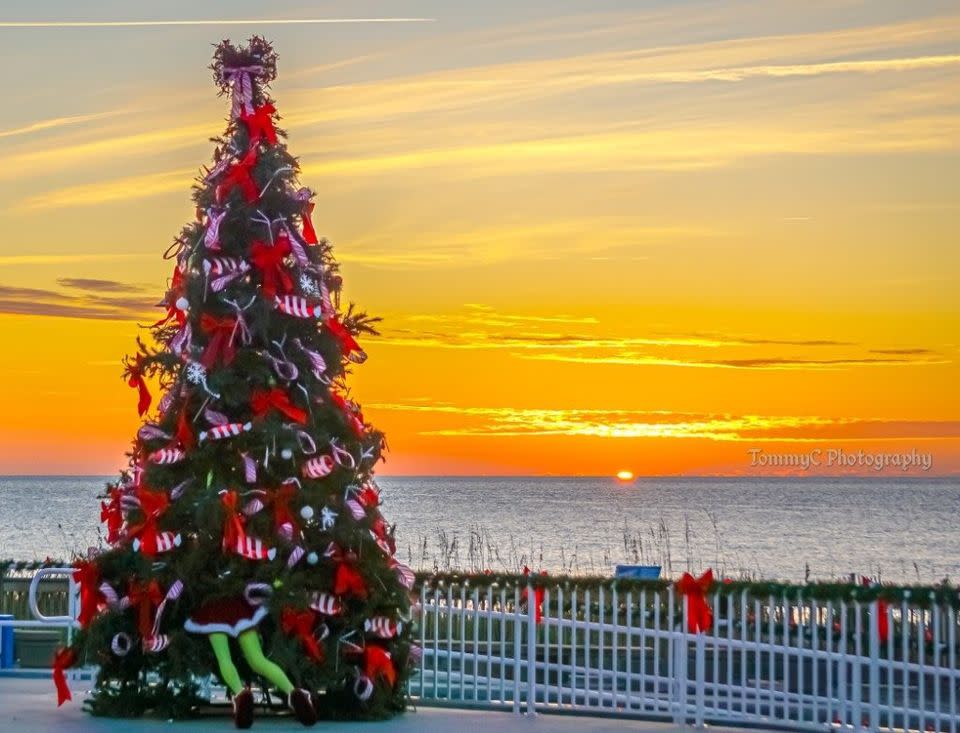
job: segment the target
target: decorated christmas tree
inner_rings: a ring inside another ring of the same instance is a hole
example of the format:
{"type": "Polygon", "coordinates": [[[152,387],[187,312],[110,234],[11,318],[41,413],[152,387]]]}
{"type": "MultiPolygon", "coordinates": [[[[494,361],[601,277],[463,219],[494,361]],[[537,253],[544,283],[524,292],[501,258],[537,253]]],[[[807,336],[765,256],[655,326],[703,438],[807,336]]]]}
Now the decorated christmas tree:
{"type": "Polygon", "coordinates": [[[384,445],[383,435],[368,425],[344,383],[350,366],[366,360],[356,337],[373,331],[376,320],[340,303],[341,278],[328,241],[317,237],[311,219],[313,193],[297,184],[298,165],[287,149],[268,88],[276,73],[276,54],[267,42],[255,36],[242,48],[225,41],[216,48],[212,69],[219,91],[232,99],[228,127],[193,189],[197,218],[183,229],[166,253],[174,268],[162,306],[166,312],[127,362],[126,379],[139,393],[139,414],[145,417],[129,454],[129,468],[108,488],[101,504],[108,548],[77,561],[75,577],[81,584],[80,632],[72,646],[58,654],[55,672],[61,700],[69,697],[62,670],[81,663],[100,666],[89,708],[102,715],[189,715],[198,703],[203,682],[216,673],[231,692],[238,726],[251,724],[256,690],[276,691],[305,725],[320,717],[385,717],[404,709],[405,683],[414,653],[407,621],[412,572],[394,559],[393,531],[382,515],[374,471],[384,445]],[[158,384],[162,394],[153,410],[150,384],[158,384]]]}

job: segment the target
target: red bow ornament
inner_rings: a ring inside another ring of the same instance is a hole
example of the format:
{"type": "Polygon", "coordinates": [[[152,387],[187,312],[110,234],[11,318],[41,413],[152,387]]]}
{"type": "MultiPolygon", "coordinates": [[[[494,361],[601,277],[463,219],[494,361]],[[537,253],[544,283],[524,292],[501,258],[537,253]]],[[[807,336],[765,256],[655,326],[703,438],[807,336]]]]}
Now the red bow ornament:
{"type": "MultiPolygon", "coordinates": [[[[535,606],[535,623],[540,624],[542,620],[542,606],[545,593],[543,587],[537,586],[532,589],[533,593],[533,602],[535,606]]],[[[530,576],[531,572],[528,566],[524,566],[524,576],[530,576]]],[[[530,595],[531,591],[528,587],[527,594],[527,602],[531,603],[530,595]]],[[[546,571],[541,571],[542,577],[547,575],[546,571]]]]}
{"type": "Polygon", "coordinates": [[[287,392],[277,386],[269,390],[254,390],[251,399],[251,408],[257,417],[262,417],[271,410],[276,410],[298,423],[303,424],[307,423],[307,414],[304,410],[293,405],[287,392]]]}
{"type": "Polygon", "coordinates": [[[140,539],[140,551],[150,558],[158,552],[157,538],[158,534],[157,521],[169,506],[169,496],[163,491],[152,491],[141,487],[136,492],[143,518],[139,524],[127,528],[127,539],[140,539]]]}
{"type": "Polygon", "coordinates": [[[265,297],[272,299],[279,293],[290,293],[293,288],[293,281],[284,263],[284,259],[291,254],[292,248],[288,237],[278,237],[273,245],[260,241],[256,241],[251,245],[250,256],[250,261],[261,272],[261,291],[265,297]]]}
{"type": "Polygon", "coordinates": [[[339,408],[347,421],[352,431],[356,436],[361,438],[365,435],[366,431],[364,420],[362,413],[353,402],[345,399],[342,395],[335,391],[331,390],[329,394],[331,402],[339,408]]]}
{"type": "Polygon", "coordinates": [[[365,583],[360,573],[353,567],[345,563],[340,563],[337,568],[334,576],[333,594],[340,596],[351,596],[362,599],[366,599],[368,595],[368,591],[365,583]]]}
{"type": "Polygon", "coordinates": [[[126,371],[128,378],[128,386],[138,389],[138,415],[143,416],[149,409],[152,399],[145,382],[143,372],[143,358],[141,354],[138,354],[133,364],[128,363],[126,371]]]}
{"type": "Polygon", "coordinates": [[[695,578],[689,573],[685,572],[676,584],[677,591],[687,598],[688,627],[689,633],[705,632],[711,630],[713,618],[712,610],[706,601],[706,594],[713,582],[713,570],[708,568],[699,578],[695,578]]]}
{"type": "Polygon", "coordinates": [[[109,488],[109,502],[101,501],[101,511],[100,520],[107,525],[107,542],[112,545],[120,539],[120,532],[123,522],[123,518],[121,506],[121,497],[123,492],[116,486],[109,488]]]}
{"type": "Polygon", "coordinates": [[[367,356],[348,329],[334,316],[330,316],[324,320],[323,325],[335,338],[344,356],[354,363],[362,363],[366,360],[367,356]]]}
{"type": "Polygon", "coordinates": [[[316,204],[311,202],[306,202],[302,216],[303,232],[302,237],[305,242],[309,244],[316,245],[318,241],[311,216],[316,204]]]}
{"type": "Polygon", "coordinates": [[[300,640],[307,655],[318,664],[324,661],[324,652],[313,631],[315,620],[315,613],[311,610],[298,611],[286,606],[282,611],[281,618],[281,628],[285,634],[294,635],[300,640]]]}
{"type": "Polygon", "coordinates": [[[368,644],[364,652],[364,674],[372,680],[380,678],[385,679],[392,688],[396,681],[396,673],[390,653],[386,649],[375,644],[368,644]]]}
{"type": "Polygon", "coordinates": [[[239,498],[236,491],[226,491],[221,494],[221,503],[225,512],[222,547],[233,550],[246,540],[246,534],[243,519],[238,509],[239,498]]]}
{"type": "Polygon", "coordinates": [[[259,198],[259,192],[252,176],[252,172],[257,162],[256,148],[251,148],[241,160],[230,166],[226,173],[216,188],[216,201],[221,205],[234,188],[240,188],[246,203],[255,203],[259,198]]]}
{"type": "Polygon", "coordinates": [[[65,670],[73,666],[77,660],[76,652],[71,648],[67,647],[59,650],[56,654],[53,661],[53,677],[58,695],[58,708],[65,702],[73,699],[65,677],[65,670]]]}
{"type": "Polygon", "coordinates": [[[236,352],[233,342],[237,327],[237,322],[235,318],[230,316],[218,318],[206,312],[202,317],[200,324],[202,331],[208,335],[209,340],[200,361],[205,368],[209,369],[220,360],[224,366],[229,366],[234,360],[236,352]]]}
{"type": "Polygon", "coordinates": [[[132,583],[128,595],[130,607],[136,609],[138,622],[138,631],[142,639],[148,639],[152,636],[153,616],[153,611],[164,599],[164,594],[155,579],[145,584],[132,583]]]}
{"type": "Polygon", "coordinates": [[[174,268],[170,286],[166,295],[167,312],[165,316],[150,327],[154,328],[168,322],[171,318],[175,318],[180,328],[186,323],[186,312],[179,307],[180,301],[183,293],[184,275],[178,264],[174,268]]]}
{"type": "Polygon", "coordinates": [[[276,145],[278,141],[276,132],[273,123],[272,116],[276,111],[272,104],[267,103],[254,109],[252,113],[241,112],[240,119],[247,127],[250,140],[250,147],[254,146],[262,140],[266,140],[270,145],[276,145]]]}
{"type": "Polygon", "coordinates": [[[79,560],[74,564],[73,580],[79,585],[80,601],[80,611],[77,618],[81,628],[85,628],[99,611],[103,597],[99,588],[101,579],[99,571],[94,562],[79,560]]]}

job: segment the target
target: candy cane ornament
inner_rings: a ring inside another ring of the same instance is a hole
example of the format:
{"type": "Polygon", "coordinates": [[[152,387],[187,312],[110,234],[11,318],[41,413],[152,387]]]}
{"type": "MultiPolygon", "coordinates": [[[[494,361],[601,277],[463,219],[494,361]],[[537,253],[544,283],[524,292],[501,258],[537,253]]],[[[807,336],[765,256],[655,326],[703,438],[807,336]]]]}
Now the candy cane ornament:
{"type": "MultiPolygon", "coordinates": [[[[168,531],[161,531],[156,534],[154,540],[156,548],[156,553],[166,553],[182,545],[182,538],[181,534],[168,531]]],[[[143,544],[139,538],[135,538],[132,543],[132,548],[134,552],[138,552],[143,544]]]]}
{"type": "Polygon", "coordinates": [[[396,621],[385,616],[376,616],[371,618],[366,619],[364,623],[364,629],[366,633],[385,639],[393,638],[399,635],[402,631],[403,626],[401,622],[396,621]]]}
{"type": "Polygon", "coordinates": [[[291,295],[275,296],[275,303],[277,308],[285,314],[304,319],[318,319],[323,317],[323,310],[321,305],[312,305],[303,297],[291,295]]]}
{"type": "Polygon", "coordinates": [[[276,548],[268,548],[261,539],[248,536],[239,536],[235,544],[227,548],[236,554],[250,560],[273,560],[276,556],[277,552],[276,548]]]}
{"type": "Polygon", "coordinates": [[[342,611],[342,606],[338,598],[327,592],[321,592],[314,595],[310,603],[310,608],[324,615],[331,616],[338,616],[342,611]]]}
{"type": "Polygon", "coordinates": [[[301,470],[304,476],[308,478],[318,479],[330,475],[336,466],[334,459],[330,455],[325,454],[308,459],[303,465],[301,470]]]}
{"type": "Polygon", "coordinates": [[[222,425],[216,425],[205,431],[201,431],[198,436],[201,443],[207,440],[220,440],[225,438],[237,436],[244,432],[249,432],[252,428],[252,422],[238,423],[229,423],[222,425]]]}
{"type": "Polygon", "coordinates": [[[186,456],[185,452],[179,449],[164,448],[154,452],[148,456],[148,460],[159,465],[168,465],[177,463],[183,460],[186,456]]]}

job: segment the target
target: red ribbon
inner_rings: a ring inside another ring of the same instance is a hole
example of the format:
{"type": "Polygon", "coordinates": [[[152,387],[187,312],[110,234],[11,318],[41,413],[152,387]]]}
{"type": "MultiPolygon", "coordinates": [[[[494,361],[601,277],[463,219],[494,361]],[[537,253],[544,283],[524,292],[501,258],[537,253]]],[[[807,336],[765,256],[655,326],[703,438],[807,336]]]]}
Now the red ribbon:
{"type": "Polygon", "coordinates": [[[261,241],[254,241],[251,246],[250,255],[250,260],[257,269],[261,271],[262,279],[261,289],[264,296],[270,299],[274,298],[278,292],[287,293],[291,292],[293,288],[293,282],[284,264],[284,258],[292,253],[292,249],[289,239],[285,237],[278,237],[276,243],[272,245],[261,241]]]}
{"type": "Polygon", "coordinates": [[[188,451],[192,449],[196,443],[196,438],[185,407],[179,413],[176,430],[176,438],[183,450],[188,451]]]}
{"type": "Polygon", "coordinates": [[[163,601],[164,595],[157,581],[155,579],[145,584],[132,584],[128,593],[128,597],[131,607],[137,610],[138,616],[138,630],[142,639],[147,639],[151,636],[153,623],[153,609],[163,601]]]}
{"type": "Polygon", "coordinates": [[[689,573],[684,573],[681,578],[676,584],[677,589],[680,594],[686,596],[688,600],[688,629],[690,633],[696,633],[702,631],[709,631],[712,626],[712,610],[707,603],[705,597],[713,582],[713,570],[708,568],[699,578],[695,578],[689,573]]]}
{"type": "Polygon", "coordinates": [[[131,365],[127,364],[128,386],[138,388],[138,415],[143,416],[149,409],[152,399],[143,377],[142,364],[143,360],[142,355],[138,354],[135,363],[131,365]]]}
{"type": "Polygon", "coordinates": [[[78,560],[74,565],[73,580],[79,584],[80,596],[80,610],[77,620],[82,629],[86,627],[99,611],[102,595],[99,589],[101,573],[93,562],[78,560]]]}
{"type": "Polygon", "coordinates": [[[223,547],[228,548],[235,548],[246,536],[243,520],[238,510],[238,504],[239,498],[236,491],[228,491],[221,494],[221,502],[225,512],[223,532],[223,547]]]}
{"type": "Polygon", "coordinates": [[[122,512],[120,504],[120,500],[122,493],[120,489],[116,487],[112,487],[109,491],[109,502],[101,501],[101,510],[100,521],[107,524],[107,543],[113,545],[120,537],[120,531],[122,526],[123,520],[122,512]]]}
{"type": "Polygon", "coordinates": [[[276,145],[278,141],[276,132],[273,123],[272,116],[276,111],[272,104],[267,103],[254,109],[252,113],[241,112],[240,120],[245,123],[248,129],[251,147],[255,145],[261,140],[265,139],[269,144],[276,145]]]}
{"type": "MultiPolygon", "coordinates": [[[[540,586],[533,588],[533,602],[535,605],[535,623],[539,625],[542,620],[542,607],[544,596],[544,589],[540,586]]],[[[524,575],[529,576],[531,571],[526,565],[524,568],[524,575]]],[[[530,590],[528,587],[527,594],[527,602],[530,603],[530,590]]],[[[547,575],[546,571],[542,571],[541,575],[545,576],[547,575]]]]}
{"type": "Polygon", "coordinates": [[[229,168],[217,187],[216,192],[217,203],[222,204],[233,189],[239,187],[247,203],[255,203],[259,198],[259,192],[252,176],[252,171],[257,161],[256,148],[251,148],[243,158],[229,168]]]}
{"type": "Polygon", "coordinates": [[[210,337],[200,361],[207,369],[211,368],[220,358],[225,367],[229,365],[234,361],[236,351],[232,341],[236,328],[236,319],[230,316],[219,318],[206,313],[201,318],[200,327],[210,337]]]}
{"type": "Polygon", "coordinates": [[[299,638],[308,656],[319,664],[324,661],[324,652],[313,632],[315,617],[314,611],[309,610],[299,611],[286,606],[282,611],[281,618],[281,628],[287,635],[294,634],[299,638]]]}
{"type": "Polygon", "coordinates": [[[186,321],[186,314],[175,306],[178,297],[182,294],[182,287],[184,278],[178,264],[174,269],[171,279],[171,283],[167,293],[167,313],[165,317],[159,320],[150,327],[153,328],[166,323],[172,318],[176,319],[179,326],[183,326],[186,321]]]}
{"type": "Polygon", "coordinates": [[[396,673],[390,653],[380,646],[373,644],[368,644],[364,653],[364,673],[371,679],[376,679],[379,677],[383,677],[391,687],[396,683],[396,673]]]}
{"type": "Polygon", "coordinates": [[[334,578],[333,593],[337,595],[344,595],[353,596],[362,599],[366,599],[368,594],[367,588],[362,577],[358,571],[353,567],[344,563],[340,563],[337,567],[334,578]]]}
{"type": "Polygon", "coordinates": [[[329,394],[332,402],[340,409],[355,435],[362,438],[365,434],[366,430],[362,413],[358,410],[341,395],[338,392],[331,390],[329,394]]]}
{"type": "MultiPolygon", "coordinates": [[[[887,601],[878,598],[876,611],[877,615],[877,627],[879,640],[883,643],[887,642],[889,635],[889,628],[888,605],[887,601]]],[[[867,586],[871,585],[870,579],[862,576],[861,581],[862,585],[867,586]]]]}
{"type": "Polygon", "coordinates": [[[60,649],[56,654],[53,661],[53,676],[58,696],[58,708],[65,702],[73,699],[65,677],[65,670],[71,667],[76,663],[77,659],[76,652],[70,647],[60,649]]]}
{"type": "Polygon", "coordinates": [[[347,328],[335,317],[331,316],[324,320],[324,326],[336,339],[344,355],[350,358],[350,355],[355,352],[359,355],[365,355],[359,344],[347,328]]]}
{"type": "Polygon", "coordinates": [[[167,510],[169,503],[169,496],[164,492],[139,488],[137,493],[143,518],[141,523],[132,527],[128,527],[127,535],[130,539],[139,538],[141,543],[140,550],[145,555],[152,558],[157,552],[157,519],[167,510]]]}
{"type": "Polygon", "coordinates": [[[302,237],[305,242],[314,245],[318,243],[318,239],[313,225],[311,216],[316,204],[311,202],[306,202],[302,216],[303,232],[302,237]]]}
{"type": "Polygon", "coordinates": [[[261,417],[273,408],[298,423],[303,424],[307,423],[307,414],[304,410],[293,405],[287,392],[278,386],[268,390],[254,390],[251,399],[251,407],[256,416],[261,417]]]}
{"type": "Polygon", "coordinates": [[[292,483],[283,484],[269,495],[273,510],[275,526],[278,530],[285,524],[290,524],[296,533],[298,526],[294,516],[290,508],[290,503],[297,493],[297,489],[296,485],[292,483]]]}

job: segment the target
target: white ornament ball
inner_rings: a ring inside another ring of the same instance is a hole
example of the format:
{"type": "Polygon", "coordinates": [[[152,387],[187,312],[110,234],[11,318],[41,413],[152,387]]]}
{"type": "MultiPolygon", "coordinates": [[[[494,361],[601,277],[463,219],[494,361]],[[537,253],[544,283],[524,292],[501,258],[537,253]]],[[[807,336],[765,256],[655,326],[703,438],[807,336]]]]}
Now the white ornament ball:
{"type": "Polygon", "coordinates": [[[312,565],[316,565],[319,561],[319,555],[315,552],[310,552],[306,558],[308,564],[312,565]]]}
{"type": "Polygon", "coordinates": [[[293,456],[293,451],[289,448],[282,449],[280,454],[282,459],[286,460],[290,460],[293,456]]]}
{"type": "Polygon", "coordinates": [[[189,308],[189,301],[185,297],[181,296],[176,300],[175,305],[178,310],[184,311],[189,308]]]}
{"type": "Polygon", "coordinates": [[[301,517],[306,520],[312,519],[314,515],[314,508],[308,505],[306,505],[301,508],[300,513],[301,517]]]}

